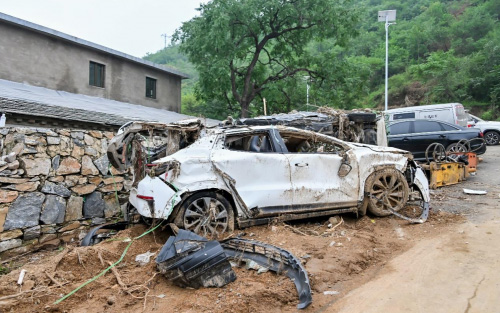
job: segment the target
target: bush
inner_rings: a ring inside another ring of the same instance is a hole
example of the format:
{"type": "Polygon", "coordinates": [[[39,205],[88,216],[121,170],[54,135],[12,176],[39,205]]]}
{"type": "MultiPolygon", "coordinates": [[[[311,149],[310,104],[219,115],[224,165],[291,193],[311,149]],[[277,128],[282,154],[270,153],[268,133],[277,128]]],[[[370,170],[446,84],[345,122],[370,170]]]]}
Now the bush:
{"type": "Polygon", "coordinates": [[[481,116],[482,119],[486,121],[489,121],[494,120],[494,115],[492,110],[487,110],[489,111],[484,112],[481,116]]]}

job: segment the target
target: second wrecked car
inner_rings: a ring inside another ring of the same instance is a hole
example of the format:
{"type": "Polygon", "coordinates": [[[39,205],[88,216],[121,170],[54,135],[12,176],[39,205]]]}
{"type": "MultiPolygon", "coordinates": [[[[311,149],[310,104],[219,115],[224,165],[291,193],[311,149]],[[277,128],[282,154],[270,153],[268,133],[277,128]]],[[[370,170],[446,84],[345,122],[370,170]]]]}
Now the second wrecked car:
{"type": "Polygon", "coordinates": [[[130,202],[143,217],[169,220],[181,227],[204,236],[215,235],[241,227],[267,223],[273,219],[288,220],[331,215],[348,212],[364,215],[368,211],[377,216],[385,216],[395,213],[404,207],[411,195],[417,194],[421,197],[424,209],[428,210],[430,197],[427,180],[421,168],[413,161],[411,153],[398,149],[351,143],[311,131],[282,126],[234,126],[206,129],[198,122],[185,122],[181,124],[163,126],[155,135],[167,138],[162,148],[152,148],[149,143],[154,141],[155,131],[149,128],[156,125],[133,123],[123,128],[108,150],[109,159],[115,167],[121,168],[134,163],[135,180],[130,193],[130,202]],[[148,131],[151,139],[144,138],[139,132],[148,131]],[[133,162],[127,156],[132,155],[133,162]]]}

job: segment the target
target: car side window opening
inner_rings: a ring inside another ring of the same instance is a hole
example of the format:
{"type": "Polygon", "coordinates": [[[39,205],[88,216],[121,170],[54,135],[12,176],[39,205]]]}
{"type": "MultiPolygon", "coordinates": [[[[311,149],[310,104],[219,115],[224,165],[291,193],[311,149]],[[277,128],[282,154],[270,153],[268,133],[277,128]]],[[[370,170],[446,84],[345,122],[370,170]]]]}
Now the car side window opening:
{"type": "Polygon", "coordinates": [[[291,134],[286,134],[280,133],[281,136],[289,153],[339,153],[337,152],[344,149],[341,146],[329,141],[319,137],[309,137],[291,134]]]}
{"type": "Polygon", "coordinates": [[[389,126],[389,135],[395,135],[406,134],[410,133],[410,122],[400,122],[402,123],[397,123],[389,126]]]}
{"type": "Polygon", "coordinates": [[[436,132],[444,131],[443,130],[440,125],[440,123],[433,121],[415,121],[414,124],[414,133],[436,132]]]}
{"type": "Polygon", "coordinates": [[[444,131],[455,131],[459,129],[459,128],[446,124],[442,123],[440,123],[440,124],[444,131]]]}
{"type": "Polygon", "coordinates": [[[404,113],[394,114],[393,116],[393,120],[406,119],[411,119],[415,118],[415,112],[411,112],[409,113],[404,113]]]}
{"type": "Polygon", "coordinates": [[[262,153],[270,152],[274,152],[269,136],[265,132],[260,134],[248,134],[231,136],[227,136],[224,144],[227,149],[236,151],[257,152],[264,152],[262,153]]]}

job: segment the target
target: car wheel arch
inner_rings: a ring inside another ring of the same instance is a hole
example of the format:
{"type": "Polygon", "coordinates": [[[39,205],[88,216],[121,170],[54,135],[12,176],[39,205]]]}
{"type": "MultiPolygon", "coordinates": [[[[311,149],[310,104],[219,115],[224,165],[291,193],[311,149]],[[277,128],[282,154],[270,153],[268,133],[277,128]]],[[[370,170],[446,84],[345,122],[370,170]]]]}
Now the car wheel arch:
{"type": "Polygon", "coordinates": [[[178,202],[174,208],[168,220],[169,222],[173,223],[179,227],[183,227],[183,218],[182,214],[180,214],[183,206],[189,198],[193,195],[198,193],[209,192],[213,192],[222,196],[228,201],[231,206],[234,216],[237,225],[237,219],[239,215],[235,201],[231,193],[223,189],[215,188],[206,188],[208,189],[203,189],[192,191],[188,191],[184,192],[181,196],[181,201],[178,202]]]}

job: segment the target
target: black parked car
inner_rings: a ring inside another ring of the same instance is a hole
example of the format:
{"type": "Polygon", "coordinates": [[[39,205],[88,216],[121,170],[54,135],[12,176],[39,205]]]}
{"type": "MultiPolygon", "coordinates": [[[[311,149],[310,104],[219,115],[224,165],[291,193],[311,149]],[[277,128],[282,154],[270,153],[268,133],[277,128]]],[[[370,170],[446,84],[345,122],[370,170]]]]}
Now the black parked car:
{"type": "MultiPolygon", "coordinates": [[[[390,124],[388,136],[389,146],[412,152],[416,160],[425,160],[425,152],[428,146],[435,142],[441,143],[445,147],[447,151],[464,151],[465,147],[458,142],[464,139],[469,140],[475,138],[482,138],[483,134],[479,129],[471,128],[467,128],[441,121],[429,120],[418,120],[406,120],[396,121],[390,124]]],[[[471,150],[477,150],[476,154],[482,154],[486,152],[486,145],[482,144],[482,140],[474,140],[470,142],[471,146],[471,150]]],[[[433,155],[431,150],[429,155],[433,155]]]]}

